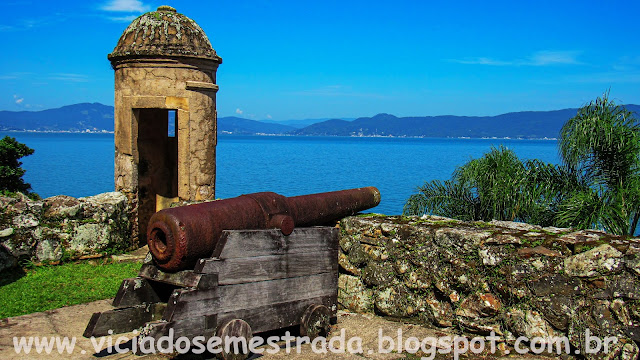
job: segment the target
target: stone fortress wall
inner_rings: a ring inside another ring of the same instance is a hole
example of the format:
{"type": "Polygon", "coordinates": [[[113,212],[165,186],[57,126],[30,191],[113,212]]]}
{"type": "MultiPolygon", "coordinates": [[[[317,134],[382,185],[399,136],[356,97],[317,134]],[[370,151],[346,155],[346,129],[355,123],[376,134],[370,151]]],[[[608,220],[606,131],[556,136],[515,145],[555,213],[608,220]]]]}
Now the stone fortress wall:
{"type": "Polygon", "coordinates": [[[453,329],[463,334],[474,336],[489,335],[492,331],[502,339],[504,345],[514,345],[516,338],[523,336],[528,338],[558,336],[567,336],[573,349],[585,353],[584,335],[587,328],[594,337],[616,336],[620,341],[606,359],[637,359],[640,340],[640,240],[628,239],[593,230],[579,231],[550,227],[544,228],[516,222],[464,222],[435,216],[413,217],[372,215],[365,217],[351,217],[341,220],[339,302],[343,308],[357,312],[372,312],[437,327],[453,329]]]}
{"type": "Polygon", "coordinates": [[[47,263],[83,258],[97,257],[109,253],[121,253],[135,247],[130,234],[129,210],[127,198],[123,193],[111,192],[78,199],[72,197],[60,195],[41,200],[33,200],[21,194],[16,197],[0,197],[0,271],[17,266],[20,262],[47,263]]]}

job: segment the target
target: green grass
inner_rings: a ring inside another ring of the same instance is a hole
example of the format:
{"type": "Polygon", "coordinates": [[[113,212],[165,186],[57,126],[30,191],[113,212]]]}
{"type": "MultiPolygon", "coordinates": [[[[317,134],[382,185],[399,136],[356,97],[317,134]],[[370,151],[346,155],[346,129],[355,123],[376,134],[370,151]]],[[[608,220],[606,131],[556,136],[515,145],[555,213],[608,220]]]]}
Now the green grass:
{"type": "Polygon", "coordinates": [[[0,274],[0,319],[37,312],[114,297],[123,278],[135,277],[140,268],[140,263],[108,263],[97,265],[86,262],[71,263],[55,266],[45,266],[11,272],[4,272],[0,274]]]}

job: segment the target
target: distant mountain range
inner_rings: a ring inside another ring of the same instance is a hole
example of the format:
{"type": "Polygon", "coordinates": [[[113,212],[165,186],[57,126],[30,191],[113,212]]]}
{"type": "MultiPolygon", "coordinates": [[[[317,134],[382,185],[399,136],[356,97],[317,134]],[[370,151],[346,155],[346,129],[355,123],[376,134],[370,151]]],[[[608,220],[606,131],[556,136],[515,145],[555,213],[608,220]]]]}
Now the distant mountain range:
{"type": "MultiPolygon", "coordinates": [[[[313,124],[329,120],[332,118],[320,118],[318,119],[313,119],[291,120],[278,121],[272,120],[261,120],[261,122],[266,123],[288,125],[294,128],[300,129],[313,124]]],[[[348,121],[356,119],[354,118],[344,118],[341,120],[346,120],[348,121]]]]}
{"type": "Polygon", "coordinates": [[[274,123],[269,123],[258,121],[235,117],[223,117],[218,119],[218,133],[220,133],[250,135],[255,134],[284,134],[297,129],[292,126],[274,123]]]}
{"type": "MultiPolygon", "coordinates": [[[[316,136],[368,136],[481,138],[485,137],[510,138],[556,138],[564,122],[575,115],[578,108],[552,111],[529,111],[508,113],[495,116],[455,116],[451,115],[416,117],[398,117],[388,114],[381,114],[349,120],[339,119],[291,120],[283,122],[270,121],[258,121],[234,117],[222,117],[218,119],[218,133],[223,134],[234,134],[247,135],[262,134],[316,136]]],[[[0,111],[0,131],[59,131],[82,132],[112,132],[114,128],[113,107],[97,103],[82,103],[41,111],[0,111]]],[[[640,114],[640,105],[624,105],[630,111],[640,114]]]]}
{"type": "Polygon", "coordinates": [[[0,111],[0,130],[4,131],[11,130],[44,131],[66,131],[77,132],[90,131],[94,132],[105,131],[113,131],[114,127],[114,110],[113,106],[109,106],[98,103],[81,103],[58,108],[39,111],[21,111],[17,112],[9,111],[0,111]]]}

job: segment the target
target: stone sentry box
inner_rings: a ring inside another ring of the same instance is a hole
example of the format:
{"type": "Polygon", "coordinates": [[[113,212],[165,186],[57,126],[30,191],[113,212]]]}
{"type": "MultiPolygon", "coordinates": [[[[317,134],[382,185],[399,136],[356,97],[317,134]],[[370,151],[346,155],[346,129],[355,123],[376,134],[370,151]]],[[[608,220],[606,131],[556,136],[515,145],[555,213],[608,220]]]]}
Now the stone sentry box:
{"type": "Polygon", "coordinates": [[[115,189],[126,194],[130,202],[133,237],[145,242],[146,226],[152,214],[175,201],[197,201],[215,199],[215,149],[217,141],[216,128],[217,117],[216,108],[216,70],[222,60],[216,53],[202,29],[192,20],[168,6],[161,6],[156,11],[143,14],[130,24],[120,38],[116,47],[108,57],[115,72],[115,189]]]}

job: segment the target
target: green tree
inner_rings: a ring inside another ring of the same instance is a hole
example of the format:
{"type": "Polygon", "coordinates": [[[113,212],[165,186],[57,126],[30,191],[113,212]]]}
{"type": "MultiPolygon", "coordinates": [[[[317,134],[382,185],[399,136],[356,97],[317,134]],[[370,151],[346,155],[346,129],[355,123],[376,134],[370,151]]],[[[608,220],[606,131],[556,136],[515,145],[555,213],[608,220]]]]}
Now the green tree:
{"type": "Polygon", "coordinates": [[[21,168],[22,162],[18,161],[23,157],[33,154],[34,150],[21,143],[17,142],[15,138],[7,136],[0,140],[0,191],[5,192],[21,192],[27,194],[31,191],[31,184],[25,183],[22,177],[26,171],[21,168]]]}
{"type": "Polygon", "coordinates": [[[502,147],[494,148],[480,159],[474,159],[455,170],[451,180],[426,182],[410,197],[404,207],[404,214],[415,215],[428,213],[467,220],[505,220],[520,221],[546,226],[550,225],[602,229],[614,234],[633,235],[640,219],[640,125],[632,113],[609,99],[607,93],[579,109],[575,117],[568,120],[562,128],[559,141],[559,149],[563,164],[558,166],[537,160],[520,161],[512,151],[502,147]]]}
{"type": "Polygon", "coordinates": [[[566,169],[536,160],[521,161],[513,151],[502,147],[492,149],[481,158],[472,160],[456,169],[451,180],[443,181],[431,181],[418,188],[417,193],[412,195],[405,205],[403,212],[408,215],[418,215],[429,213],[466,220],[498,220],[521,221],[544,225],[552,225],[557,208],[562,200],[565,190],[573,185],[566,169]]]}
{"type": "Polygon", "coordinates": [[[561,129],[559,145],[561,157],[565,165],[575,173],[584,177],[587,185],[576,189],[560,208],[558,215],[558,225],[580,228],[601,228],[611,233],[632,235],[640,218],[640,127],[633,113],[609,99],[609,93],[605,94],[579,109],[576,116],[567,121],[561,129]]]}

